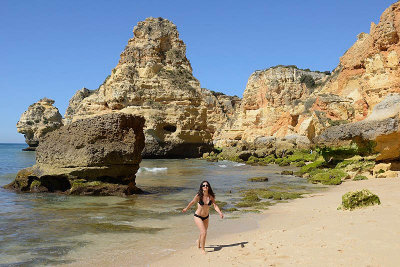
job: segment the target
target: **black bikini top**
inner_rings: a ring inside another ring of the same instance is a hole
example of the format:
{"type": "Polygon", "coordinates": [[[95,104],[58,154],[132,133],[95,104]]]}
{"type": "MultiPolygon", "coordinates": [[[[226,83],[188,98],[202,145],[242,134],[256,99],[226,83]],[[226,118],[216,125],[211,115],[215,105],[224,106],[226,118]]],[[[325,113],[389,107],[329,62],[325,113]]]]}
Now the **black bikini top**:
{"type": "MultiPolygon", "coordinates": [[[[200,199],[198,203],[202,206],[204,205],[204,203],[202,199],[200,199]]],[[[210,198],[208,205],[210,206],[212,204],[212,200],[210,198]]]]}

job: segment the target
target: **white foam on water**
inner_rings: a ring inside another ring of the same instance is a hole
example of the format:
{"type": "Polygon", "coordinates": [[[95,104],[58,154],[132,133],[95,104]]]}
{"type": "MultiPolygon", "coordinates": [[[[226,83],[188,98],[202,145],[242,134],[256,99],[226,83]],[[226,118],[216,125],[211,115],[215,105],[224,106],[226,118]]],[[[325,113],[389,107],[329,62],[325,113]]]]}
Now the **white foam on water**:
{"type": "Polygon", "coordinates": [[[228,166],[224,165],[217,165],[222,168],[226,168],[228,166]]]}
{"type": "Polygon", "coordinates": [[[141,167],[138,172],[138,173],[145,172],[151,172],[155,173],[160,172],[165,172],[169,169],[166,167],[141,167]]]}
{"type": "Polygon", "coordinates": [[[237,166],[243,166],[247,164],[241,163],[237,163],[233,165],[236,167],[237,166]]]}

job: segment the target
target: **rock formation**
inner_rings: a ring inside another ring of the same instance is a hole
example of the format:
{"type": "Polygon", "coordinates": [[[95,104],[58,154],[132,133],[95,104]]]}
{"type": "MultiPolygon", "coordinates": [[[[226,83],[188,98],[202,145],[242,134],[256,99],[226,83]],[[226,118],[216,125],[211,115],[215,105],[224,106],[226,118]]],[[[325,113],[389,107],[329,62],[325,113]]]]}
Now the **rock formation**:
{"type": "MultiPolygon", "coordinates": [[[[239,150],[256,149],[270,151],[276,151],[277,147],[285,150],[300,146],[304,147],[325,130],[330,127],[365,119],[372,111],[373,107],[386,96],[392,93],[400,93],[400,44],[399,40],[400,32],[400,3],[396,3],[386,9],[377,25],[372,23],[369,35],[361,32],[356,43],[341,57],[339,65],[331,75],[327,75],[298,69],[294,66],[278,66],[262,71],[256,71],[250,77],[240,106],[232,118],[215,138],[214,143],[220,147],[235,147],[239,146],[239,150]],[[266,143],[259,140],[267,140],[266,143]]],[[[350,125],[347,129],[352,130],[350,125]]]]}
{"type": "MultiPolygon", "coordinates": [[[[312,116],[310,109],[316,102],[316,98],[312,98],[314,90],[324,82],[329,75],[325,73],[302,70],[294,66],[278,66],[261,71],[257,71],[250,76],[244,93],[242,102],[231,120],[215,139],[215,145],[223,147],[235,145],[240,141],[253,143],[257,138],[270,136],[282,138],[286,136],[301,135],[307,135],[311,130],[308,129],[311,121],[305,121],[312,116]]],[[[340,100],[322,96],[318,98],[318,103],[324,103],[326,110],[332,105],[342,102],[340,100]]]]}
{"type": "Polygon", "coordinates": [[[41,141],[36,151],[36,165],[19,171],[14,182],[6,186],[6,188],[22,191],[38,192],[64,192],[70,194],[95,195],[127,195],[141,191],[135,185],[135,176],[142,158],[141,153],[144,147],[144,136],[143,129],[145,120],[141,117],[119,112],[94,117],[76,121],[49,133],[41,141]]]}
{"type": "Polygon", "coordinates": [[[387,95],[400,92],[400,3],[395,3],[385,10],[378,24],[372,23],[370,33],[360,33],[356,42],[340,59],[340,63],[333,73],[302,70],[294,66],[278,66],[255,72],[249,78],[242,101],[238,98],[223,95],[201,88],[199,82],[192,74],[192,69],[189,61],[186,57],[186,46],[180,38],[176,26],[170,21],[160,18],[149,18],[139,23],[133,30],[134,35],[122,53],[118,64],[97,90],[81,89],[71,98],[64,122],[68,124],[80,119],[107,113],[118,112],[140,115],[146,118],[145,133],[147,143],[142,155],[147,158],[196,157],[211,149],[212,145],[224,148],[231,148],[245,158],[254,153],[264,155],[271,153],[282,154],[293,148],[308,148],[316,136],[320,135],[330,127],[363,120],[371,114],[373,108],[387,95]]]}
{"type": "Polygon", "coordinates": [[[351,99],[355,115],[355,120],[362,120],[369,114],[374,106],[378,103],[387,95],[391,93],[400,93],[400,45],[399,41],[400,31],[400,3],[398,2],[386,9],[382,15],[379,24],[371,23],[370,33],[359,33],[357,42],[340,58],[340,63],[329,82],[321,89],[321,93],[334,93],[340,96],[351,99]]]}
{"type": "Polygon", "coordinates": [[[345,141],[351,140],[357,143],[362,148],[368,144],[373,146],[372,148],[378,153],[377,160],[389,160],[398,159],[400,156],[400,94],[387,95],[384,100],[375,106],[370,115],[364,120],[337,126],[331,127],[324,131],[320,136],[316,137],[316,143],[333,146],[340,145],[345,141]],[[368,142],[370,141],[374,142],[371,144],[368,142]]]}
{"type": "Polygon", "coordinates": [[[199,81],[192,74],[192,69],[189,61],[186,57],[186,46],[180,38],[176,26],[171,22],[162,18],[148,18],[133,28],[134,37],[128,41],[128,44],[121,55],[119,63],[98,89],[93,91],[82,89],[73,96],[65,116],[66,123],[90,116],[117,111],[144,116],[146,120],[145,130],[146,146],[143,152],[143,156],[148,158],[167,157],[195,157],[210,149],[213,135],[218,123],[224,123],[222,115],[215,119],[210,119],[210,128],[208,124],[209,114],[221,113],[214,104],[223,105],[217,97],[207,90],[201,89],[199,81]]]}
{"type": "Polygon", "coordinates": [[[39,140],[43,138],[47,133],[59,128],[63,125],[62,121],[62,117],[57,108],[53,106],[55,101],[47,98],[44,98],[29,106],[27,110],[22,114],[20,119],[17,124],[17,132],[24,134],[26,143],[30,146],[26,150],[35,150],[39,143],[39,140]]]}

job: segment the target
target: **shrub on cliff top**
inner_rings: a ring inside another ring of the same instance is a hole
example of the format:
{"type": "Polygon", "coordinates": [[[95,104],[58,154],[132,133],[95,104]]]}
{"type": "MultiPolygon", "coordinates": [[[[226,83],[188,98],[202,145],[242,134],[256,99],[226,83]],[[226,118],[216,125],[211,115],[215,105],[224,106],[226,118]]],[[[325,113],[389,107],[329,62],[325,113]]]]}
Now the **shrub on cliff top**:
{"type": "Polygon", "coordinates": [[[362,189],[364,190],[353,192],[349,192],[343,195],[342,198],[342,205],[337,208],[339,209],[352,210],[358,208],[375,205],[379,205],[381,204],[380,200],[378,196],[372,193],[367,189],[362,189]]]}
{"type": "Polygon", "coordinates": [[[315,86],[315,81],[311,75],[310,75],[305,74],[300,77],[300,83],[306,84],[305,85],[309,88],[314,88],[315,86]]]}

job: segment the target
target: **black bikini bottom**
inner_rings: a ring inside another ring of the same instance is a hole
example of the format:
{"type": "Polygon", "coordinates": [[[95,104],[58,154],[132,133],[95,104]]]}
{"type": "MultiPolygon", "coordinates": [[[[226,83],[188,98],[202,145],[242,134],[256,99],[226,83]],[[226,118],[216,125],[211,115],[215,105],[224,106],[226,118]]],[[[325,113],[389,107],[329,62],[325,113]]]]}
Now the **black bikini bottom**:
{"type": "Polygon", "coordinates": [[[194,212],[194,216],[199,218],[203,221],[209,218],[209,215],[208,215],[205,217],[198,215],[195,213],[194,212]]]}

